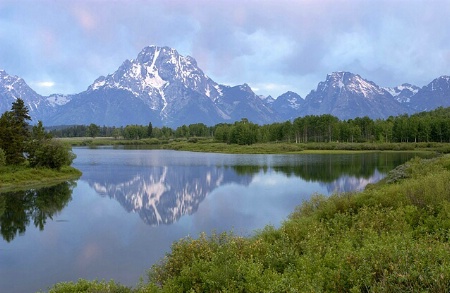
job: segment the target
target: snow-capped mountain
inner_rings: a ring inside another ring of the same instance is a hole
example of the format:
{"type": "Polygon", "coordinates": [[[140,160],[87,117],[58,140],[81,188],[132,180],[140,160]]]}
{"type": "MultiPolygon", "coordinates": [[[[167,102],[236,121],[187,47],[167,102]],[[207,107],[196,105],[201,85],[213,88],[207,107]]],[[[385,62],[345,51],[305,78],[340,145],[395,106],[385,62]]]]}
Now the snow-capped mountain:
{"type": "Polygon", "coordinates": [[[42,119],[45,114],[52,108],[46,98],[38,94],[33,90],[29,87],[23,79],[16,76],[9,75],[9,74],[2,70],[0,70],[0,114],[5,112],[11,110],[12,103],[15,102],[17,98],[21,98],[29,109],[29,113],[32,118],[32,122],[36,122],[42,119]]]}
{"type": "Polygon", "coordinates": [[[429,111],[437,108],[441,106],[446,107],[450,107],[450,76],[442,76],[437,78],[432,81],[427,85],[421,88],[415,95],[411,97],[410,106],[413,112],[429,111]]]}
{"type": "Polygon", "coordinates": [[[53,107],[56,107],[64,105],[70,101],[72,99],[73,95],[55,94],[49,95],[51,96],[46,97],[47,102],[53,107]]]}
{"type": "Polygon", "coordinates": [[[403,106],[397,101],[392,96],[389,92],[373,83],[362,78],[359,75],[348,72],[335,72],[326,76],[326,80],[318,84],[317,89],[312,91],[306,96],[304,104],[300,112],[300,116],[309,115],[331,114],[341,119],[349,119],[357,117],[369,116],[371,118],[386,118],[392,115],[394,116],[407,112],[407,108],[403,106]]]}
{"type": "Polygon", "coordinates": [[[280,115],[281,121],[285,121],[289,119],[294,119],[298,117],[301,110],[305,102],[305,101],[299,94],[289,91],[279,96],[276,100],[271,101],[271,105],[272,109],[280,115]]]}
{"type": "Polygon", "coordinates": [[[41,119],[46,126],[92,124],[114,126],[121,126],[133,124],[146,125],[150,122],[156,126],[167,126],[175,128],[184,124],[201,123],[212,125],[220,123],[233,123],[245,118],[254,123],[263,124],[284,121],[307,115],[331,114],[341,119],[352,119],[356,117],[386,118],[406,113],[412,113],[434,109],[440,106],[450,106],[450,76],[441,76],[422,88],[407,83],[393,88],[384,88],[355,74],[348,72],[333,72],[303,99],[295,93],[289,91],[275,99],[270,96],[257,96],[246,83],[235,86],[221,85],[211,79],[199,68],[195,59],[189,56],[182,56],[174,49],[167,47],[150,46],[144,48],[135,59],[125,60],[119,68],[111,74],[97,78],[85,91],[72,95],[56,94],[45,97],[38,94],[29,87],[23,79],[0,70],[0,114],[10,109],[13,102],[18,98],[22,98],[29,109],[34,123],[41,119]]]}
{"type": "Polygon", "coordinates": [[[212,125],[222,122],[233,122],[244,117],[257,123],[266,123],[270,122],[274,114],[253,92],[247,85],[231,87],[218,84],[204,74],[193,57],[180,55],[176,50],[168,47],[149,46],[143,49],[138,55],[136,59],[127,60],[113,73],[105,77],[99,77],[86,91],[72,97],[70,101],[63,105],[57,113],[47,121],[50,125],[66,124],[86,124],[93,123],[105,125],[147,124],[151,122],[156,125],[179,126],[183,124],[202,123],[212,125]]]}
{"type": "Polygon", "coordinates": [[[398,102],[403,103],[409,103],[412,96],[416,94],[419,90],[420,88],[414,85],[408,84],[409,83],[405,83],[401,85],[396,87],[390,88],[386,87],[382,89],[384,89],[390,93],[398,102]]]}

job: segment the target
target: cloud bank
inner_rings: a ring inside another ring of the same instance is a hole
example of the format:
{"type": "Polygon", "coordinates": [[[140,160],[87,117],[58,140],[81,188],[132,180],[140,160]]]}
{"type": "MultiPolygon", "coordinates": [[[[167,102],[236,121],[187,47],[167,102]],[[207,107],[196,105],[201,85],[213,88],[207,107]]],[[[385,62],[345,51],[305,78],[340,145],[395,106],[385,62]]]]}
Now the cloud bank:
{"type": "Polygon", "coordinates": [[[439,76],[450,74],[450,40],[449,23],[450,1],[419,1],[301,0],[297,1],[285,0],[209,1],[203,0],[183,1],[179,0],[163,1],[158,0],[112,1],[27,0],[12,1],[0,1],[0,68],[11,74],[23,77],[27,83],[38,85],[34,88],[41,94],[60,93],[68,94],[83,91],[99,76],[112,73],[127,59],[134,59],[142,48],[149,45],[169,46],[178,50],[180,54],[193,56],[206,74],[219,83],[233,85],[247,83],[259,94],[277,96],[289,90],[295,91],[303,97],[332,71],[351,71],[382,86],[394,86],[407,82],[422,86],[439,76]]]}

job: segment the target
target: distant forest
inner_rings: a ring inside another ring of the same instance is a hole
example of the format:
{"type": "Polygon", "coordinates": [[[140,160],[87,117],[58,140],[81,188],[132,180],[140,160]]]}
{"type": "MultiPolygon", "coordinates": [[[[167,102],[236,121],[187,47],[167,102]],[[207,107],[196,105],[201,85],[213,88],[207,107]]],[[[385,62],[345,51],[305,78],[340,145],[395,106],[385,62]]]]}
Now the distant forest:
{"type": "Polygon", "coordinates": [[[147,125],[129,125],[122,127],[99,126],[95,124],[71,126],[49,129],[50,133],[55,137],[111,137],[131,140],[148,138],[169,139],[184,138],[188,139],[205,137],[206,138],[213,138],[217,141],[232,144],[248,145],[256,143],[279,142],[293,142],[297,143],[320,142],[450,142],[450,108],[439,108],[434,110],[410,115],[406,114],[385,119],[373,119],[366,117],[344,120],[340,120],[336,117],[328,114],[320,115],[311,115],[297,118],[291,121],[261,125],[255,124],[245,118],[231,124],[221,123],[211,127],[201,123],[184,125],[174,129],[167,127],[153,127],[151,122],[147,125]]]}

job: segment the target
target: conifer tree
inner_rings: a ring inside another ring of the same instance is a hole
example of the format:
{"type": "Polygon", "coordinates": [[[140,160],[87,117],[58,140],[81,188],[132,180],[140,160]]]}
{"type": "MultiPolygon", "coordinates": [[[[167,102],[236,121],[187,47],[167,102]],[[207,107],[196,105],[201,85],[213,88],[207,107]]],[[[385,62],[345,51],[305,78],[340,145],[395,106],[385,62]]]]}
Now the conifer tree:
{"type": "Polygon", "coordinates": [[[4,150],[6,157],[6,164],[19,164],[25,161],[24,154],[29,136],[28,123],[31,119],[29,112],[22,99],[18,98],[12,105],[11,111],[5,112],[0,119],[0,147],[4,150]]]}

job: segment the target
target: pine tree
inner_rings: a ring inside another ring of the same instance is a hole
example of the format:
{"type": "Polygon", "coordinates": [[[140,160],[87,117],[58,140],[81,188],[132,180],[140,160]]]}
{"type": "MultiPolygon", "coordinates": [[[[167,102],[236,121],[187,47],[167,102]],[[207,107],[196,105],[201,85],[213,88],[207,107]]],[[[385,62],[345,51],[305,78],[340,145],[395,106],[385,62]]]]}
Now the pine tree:
{"type": "Polygon", "coordinates": [[[28,123],[31,119],[29,112],[22,99],[18,98],[12,105],[11,111],[5,112],[0,118],[0,147],[4,150],[7,164],[19,164],[25,161],[25,157],[24,154],[29,136],[28,123]]]}

